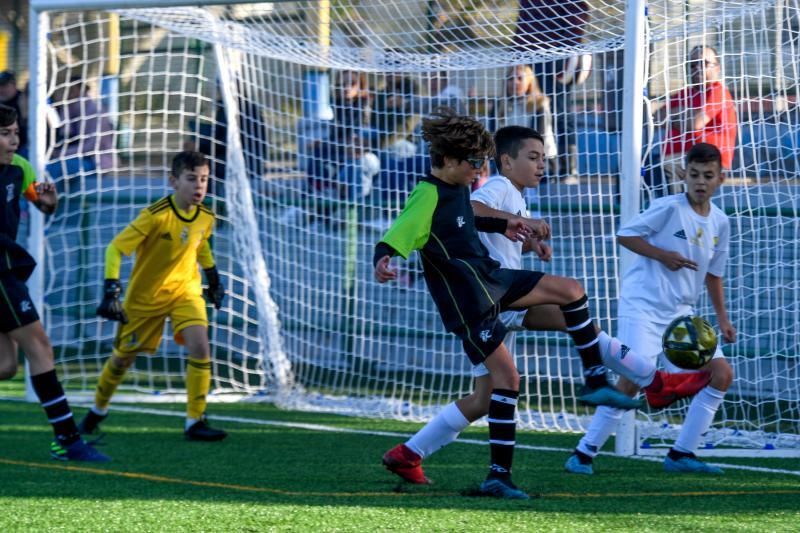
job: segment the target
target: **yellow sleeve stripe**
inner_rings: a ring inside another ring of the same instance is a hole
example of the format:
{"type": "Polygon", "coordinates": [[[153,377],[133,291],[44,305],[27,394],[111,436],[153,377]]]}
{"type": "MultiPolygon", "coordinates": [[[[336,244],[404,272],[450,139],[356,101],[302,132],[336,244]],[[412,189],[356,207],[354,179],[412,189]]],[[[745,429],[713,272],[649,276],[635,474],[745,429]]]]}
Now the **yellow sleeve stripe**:
{"type": "Polygon", "coordinates": [[[199,207],[203,212],[212,216],[213,217],[215,217],[215,213],[204,205],[200,204],[199,207]]]}

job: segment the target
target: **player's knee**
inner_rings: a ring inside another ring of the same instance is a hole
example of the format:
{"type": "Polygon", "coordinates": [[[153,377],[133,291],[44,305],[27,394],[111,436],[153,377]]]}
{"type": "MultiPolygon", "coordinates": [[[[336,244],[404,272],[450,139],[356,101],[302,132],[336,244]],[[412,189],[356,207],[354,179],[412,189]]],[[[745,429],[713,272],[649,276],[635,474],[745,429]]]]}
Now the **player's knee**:
{"type": "MultiPolygon", "coordinates": [[[[520,376],[516,368],[508,367],[509,368],[504,368],[500,371],[492,374],[492,381],[495,388],[519,391],[520,376]]],[[[488,405],[487,410],[488,412],[488,405]]]]}
{"type": "Polygon", "coordinates": [[[16,375],[18,368],[17,360],[13,357],[6,358],[0,358],[0,380],[7,380],[12,378],[16,375]]]}
{"type": "Polygon", "coordinates": [[[730,386],[734,378],[734,370],[727,362],[721,359],[722,363],[715,365],[712,369],[711,387],[721,391],[726,391],[730,386]]]}
{"type": "Polygon", "coordinates": [[[569,300],[570,302],[574,302],[580,299],[585,295],[585,291],[581,284],[577,280],[569,279],[564,286],[564,291],[565,295],[569,300]]]}

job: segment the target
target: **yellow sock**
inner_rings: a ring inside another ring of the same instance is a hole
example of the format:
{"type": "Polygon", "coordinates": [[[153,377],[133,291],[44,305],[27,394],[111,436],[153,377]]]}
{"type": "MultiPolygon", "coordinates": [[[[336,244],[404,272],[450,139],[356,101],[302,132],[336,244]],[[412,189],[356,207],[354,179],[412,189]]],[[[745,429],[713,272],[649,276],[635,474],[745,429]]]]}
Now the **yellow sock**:
{"type": "Polygon", "coordinates": [[[103,409],[107,409],[111,398],[127,372],[127,368],[118,368],[112,364],[112,357],[109,357],[105,363],[96,387],[95,400],[96,407],[103,409]]]}
{"type": "Polygon", "coordinates": [[[211,374],[211,364],[210,360],[206,359],[201,360],[195,359],[190,356],[187,361],[186,379],[187,397],[187,418],[200,419],[205,412],[207,401],[207,396],[210,388],[211,374]]]}

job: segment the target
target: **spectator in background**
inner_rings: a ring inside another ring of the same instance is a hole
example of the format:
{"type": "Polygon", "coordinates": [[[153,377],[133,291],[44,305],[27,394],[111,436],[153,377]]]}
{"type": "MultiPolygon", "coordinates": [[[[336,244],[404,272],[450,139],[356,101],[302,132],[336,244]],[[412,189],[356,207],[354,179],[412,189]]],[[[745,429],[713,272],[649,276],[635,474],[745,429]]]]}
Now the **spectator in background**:
{"type": "Polygon", "coordinates": [[[16,110],[17,114],[17,122],[19,129],[19,147],[16,152],[23,157],[28,157],[28,107],[27,94],[17,88],[15,73],[7,70],[0,73],[0,104],[8,106],[16,110]]]}
{"type": "Polygon", "coordinates": [[[412,111],[413,101],[419,94],[419,86],[416,81],[406,76],[399,76],[395,74],[386,74],[382,90],[377,91],[371,116],[371,126],[375,133],[377,146],[391,150],[394,144],[403,140],[407,141],[413,130],[413,121],[409,119],[414,116],[412,111]]]}
{"type": "MultiPolygon", "coordinates": [[[[589,7],[588,2],[581,0],[566,2],[555,0],[519,0],[518,18],[514,42],[517,47],[524,50],[541,52],[559,48],[564,49],[573,48],[581,44],[587,22],[589,18],[589,7]]],[[[574,75],[576,58],[565,58],[534,64],[533,69],[541,90],[550,100],[550,104],[554,117],[558,157],[551,160],[550,173],[561,179],[576,179],[578,170],[576,123],[574,113],[574,88],[582,79],[574,75]]]]}
{"type": "Polygon", "coordinates": [[[74,176],[82,171],[91,173],[109,171],[115,169],[118,163],[115,151],[115,129],[108,115],[91,95],[82,78],[72,78],[63,90],[61,98],[52,104],[60,120],[56,127],[56,143],[50,159],[55,161],[48,166],[48,171],[54,180],[63,175],[74,176]]]}
{"type": "Polygon", "coordinates": [[[224,195],[223,183],[226,171],[227,145],[227,120],[224,103],[219,91],[213,105],[214,117],[214,122],[190,120],[188,126],[193,135],[184,142],[183,151],[196,151],[207,155],[210,166],[210,174],[208,190],[208,194],[220,197],[224,195]]]}
{"type": "Polygon", "coordinates": [[[675,188],[674,192],[679,192],[682,187],[683,162],[688,149],[694,145],[702,142],[714,145],[721,151],[723,169],[730,169],[733,161],[737,129],[737,116],[733,97],[724,84],[717,50],[709,46],[697,45],[690,52],[687,65],[690,82],[688,86],[670,95],[665,106],[656,112],[656,121],[666,121],[668,132],[664,143],[661,165],[666,182],[664,186],[675,188]]]}
{"type": "Polygon", "coordinates": [[[465,98],[468,96],[462,88],[452,83],[450,79],[448,71],[441,71],[432,75],[429,81],[429,92],[432,102],[432,108],[443,107],[447,107],[455,111],[460,114],[466,114],[465,98]]]}

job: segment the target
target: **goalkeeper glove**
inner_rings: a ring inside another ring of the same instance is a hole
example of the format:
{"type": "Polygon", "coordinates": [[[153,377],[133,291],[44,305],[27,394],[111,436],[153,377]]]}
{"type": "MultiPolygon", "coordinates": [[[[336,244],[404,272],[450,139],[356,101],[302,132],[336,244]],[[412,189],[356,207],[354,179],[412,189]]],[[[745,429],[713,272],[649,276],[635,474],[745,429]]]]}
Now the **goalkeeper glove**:
{"type": "Polygon", "coordinates": [[[104,282],[104,294],[103,299],[96,311],[97,315],[107,319],[120,322],[123,324],[128,324],[128,317],[123,309],[119,298],[122,291],[122,287],[120,281],[116,279],[106,279],[104,282]]]}
{"type": "Polygon", "coordinates": [[[217,310],[221,308],[225,293],[224,287],[222,286],[217,268],[214,266],[204,270],[205,276],[208,286],[204,291],[204,294],[208,301],[212,303],[217,310]]]}

